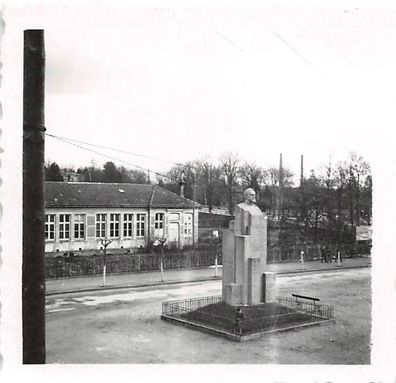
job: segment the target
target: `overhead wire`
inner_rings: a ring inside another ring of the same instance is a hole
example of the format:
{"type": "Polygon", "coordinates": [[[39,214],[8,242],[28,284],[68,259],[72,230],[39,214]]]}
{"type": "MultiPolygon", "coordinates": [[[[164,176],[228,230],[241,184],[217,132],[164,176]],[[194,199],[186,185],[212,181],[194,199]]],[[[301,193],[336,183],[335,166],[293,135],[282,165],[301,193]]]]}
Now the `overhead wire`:
{"type": "MultiPolygon", "coordinates": [[[[48,133],[44,134],[48,136],[56,139],[60,141],[76,147],[102,156],[115,161],[121,162],[130,166],[140,169],[144,171],[148,171],[158,176],[169,179],[173,181],[174,181],[174,178],[169,176],[153,170],[139,165],[134,164],[130,162],[110,155],[100,152],[96,150],[85,147],[77,143],[75,143],[79,141],[77,140],[67,139],[62,137],[53,135],[48,133]],[[76,141],[76,142],[72,142],[72,141],[76,141]]],[[[92,144],[91,144],[91,146],[96,146],[92,144]]]]}
{"type": "Polygon", "coordinates": [[[134,156],[148,159],[171,164],[177,166],[185,168],[188,167],[195,167],[193,166],[187,166],[184,164],[168,160],[158,158],[128,151],[110,147],[102,145],[95,144],[84,141],[79,140],[60,136],[48,133],[44,134],[48,136],[59,140],[66,141],[74,142],[80,144],[86,145],[97,148],[104,149],[117,152],[134,156]]]}

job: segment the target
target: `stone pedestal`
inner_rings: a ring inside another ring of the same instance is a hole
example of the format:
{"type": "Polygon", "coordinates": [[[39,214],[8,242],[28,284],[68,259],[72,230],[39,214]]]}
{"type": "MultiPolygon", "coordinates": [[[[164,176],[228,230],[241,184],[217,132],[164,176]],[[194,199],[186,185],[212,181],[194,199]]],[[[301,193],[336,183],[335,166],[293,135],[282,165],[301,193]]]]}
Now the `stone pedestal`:
{"type": "Polygon", "coordinates": [[[276,302],[275,286],[276,280],[276,274],[272,272],[266,272],[262,275],[263,293],[263,302],[265,303],[276,302]]]}
{"type": "Polygon", "coordinates": [[[267,259],[267,218],[256,205],[249,203],[242,203],[237,206],[235,214],[235,220],[230,223],[230,229],[223,231],[223,300],[230,305],[254,305],[273,300],[271,289],[274,283],[274,275],[263,277],[267,270],[266,257],[267,259]]]}

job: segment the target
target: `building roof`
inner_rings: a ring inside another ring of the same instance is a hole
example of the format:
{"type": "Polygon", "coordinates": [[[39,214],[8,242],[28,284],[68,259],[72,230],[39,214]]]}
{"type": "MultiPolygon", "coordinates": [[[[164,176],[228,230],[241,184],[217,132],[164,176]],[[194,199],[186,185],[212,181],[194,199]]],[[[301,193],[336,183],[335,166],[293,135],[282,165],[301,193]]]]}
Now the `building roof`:
{"type": "MultiPolygon", "coordinates": [[[[147,208],[150,202],[150,207],[155,208],[192,208],[193,204],[191,200],[182,197],[157,185],[141,184],[111,183],[69,182],[45,182],[45,191],[44,195],[46,208],[58,208],[105,207],[122,207],[147,208]]],[[[200,205],[196,203],[196,208],[200,205]]]]}

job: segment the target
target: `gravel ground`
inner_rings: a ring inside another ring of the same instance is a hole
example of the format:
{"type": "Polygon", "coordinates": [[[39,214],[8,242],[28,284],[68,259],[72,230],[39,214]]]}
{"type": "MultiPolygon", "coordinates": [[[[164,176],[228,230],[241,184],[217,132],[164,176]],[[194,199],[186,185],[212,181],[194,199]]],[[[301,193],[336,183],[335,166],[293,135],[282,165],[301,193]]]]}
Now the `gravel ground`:
{"type": "Polygon", "coordinates": [[[167,299],[180,299],[197,296],[218,295],[221,289],[221,281],[160,287],[129,289],[124,291],[66,295],[47,299],[47,363],[201,363],[308,364],[370,364],[371,294],[371,270],[367,268],[345,271],[277,277],[277,296],[288,296],[292,293],[317,297],[324,303],[335,307],[336,323],[328,323],[303,329],[263,336],[259,339],[238,343],[160,320],[161,302],[167,299]]]}

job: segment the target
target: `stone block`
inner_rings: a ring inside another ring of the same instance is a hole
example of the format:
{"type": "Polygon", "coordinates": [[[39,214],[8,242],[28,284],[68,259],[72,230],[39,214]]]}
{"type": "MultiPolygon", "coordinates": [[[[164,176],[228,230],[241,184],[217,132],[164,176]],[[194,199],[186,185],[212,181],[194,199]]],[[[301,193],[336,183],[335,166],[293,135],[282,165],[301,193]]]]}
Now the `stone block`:
{"type": "Polygon", "coordinates": [[[263,299],[262,277],[261,279],[262,274],[261,269],[261,258],[248,258],[247,285],[247,304],[250,305],[260,304],[263,299]]]}
{"type": "Polygon", "coordinates": [[[234,283],[241,284],[242,286],[242,304],[247,306],[248,302],[248,280],[247,273],[248,263],[248,259],[251,255],[251,251],[250,246],[251,236],[245,235],[235,235],[235,278],[234,283]]]}
{"type": "Polygon", "coordinates": [[[264,304],[265,303],[276,302],[276,274],[271,272],[266,272],[262,274],[263,299],[264,304]]]}
{"type": "Polygon", "coordinates": [[[238,306],[242,304],[242,297],[241,299],[242,291],[242,285],[233,283],[232,283],[225,285],[223,291],[223,300],[228,304],[234,306],[238,306]]]}
{"type": "Polygon", "coordinates": [[[224,230],[223,233],[222,249],[223,259],[223,272],[222,276],[223,286],[224,286],[230,283],[235,283],[235,236],[233,231],[229,230],[224,230]]]}

